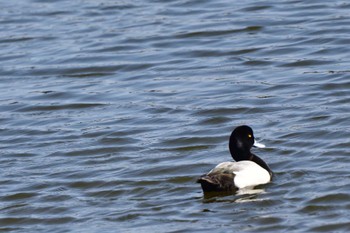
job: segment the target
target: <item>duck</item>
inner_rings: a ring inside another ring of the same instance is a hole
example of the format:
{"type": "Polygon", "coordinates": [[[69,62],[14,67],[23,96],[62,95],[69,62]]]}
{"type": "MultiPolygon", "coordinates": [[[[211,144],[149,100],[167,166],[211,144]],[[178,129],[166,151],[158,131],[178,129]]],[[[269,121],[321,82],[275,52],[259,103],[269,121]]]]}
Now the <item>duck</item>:
{"type": "Polygon", "coordinates": [[[220,163],[207,173],[198,178],[197,183],[200,183],[204,193],[213,192],[236,192],[239,190],[247,188],[253,188],[256,186],[269,183],[272,179],[273,173],[265,161],[250,151],[252,147],[264,148],[266,146],[257,142],[255,139],[253,131],[251,127],[246,125],[242,125],[235,128],[232,132],[229,139],[229,150],[232,157],[235,161],[229,161],[220,163]]]}

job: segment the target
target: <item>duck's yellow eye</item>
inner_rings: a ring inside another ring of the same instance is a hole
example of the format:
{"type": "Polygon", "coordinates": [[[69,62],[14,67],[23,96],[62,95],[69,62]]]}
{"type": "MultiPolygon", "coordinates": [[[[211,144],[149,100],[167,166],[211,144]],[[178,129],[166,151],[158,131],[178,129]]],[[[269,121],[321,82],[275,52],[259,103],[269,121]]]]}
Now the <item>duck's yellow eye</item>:
{"type": "Polygon", "coordinates": [[[252,135],[250,134],[247,135],[249,136],[247,137],[252,138],[252,135]]]}

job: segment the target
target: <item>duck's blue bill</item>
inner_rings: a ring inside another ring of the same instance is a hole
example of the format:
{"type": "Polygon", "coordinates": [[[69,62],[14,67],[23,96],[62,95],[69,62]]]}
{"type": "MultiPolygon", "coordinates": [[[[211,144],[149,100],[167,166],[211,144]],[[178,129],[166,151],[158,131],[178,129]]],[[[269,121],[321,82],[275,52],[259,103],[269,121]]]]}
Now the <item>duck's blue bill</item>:
{"type": "Polygon", "coordinates": [[[265,148],[266,146],[264,144],[260,143],[255,140],[253,146],[259,148],[265,148]]]}

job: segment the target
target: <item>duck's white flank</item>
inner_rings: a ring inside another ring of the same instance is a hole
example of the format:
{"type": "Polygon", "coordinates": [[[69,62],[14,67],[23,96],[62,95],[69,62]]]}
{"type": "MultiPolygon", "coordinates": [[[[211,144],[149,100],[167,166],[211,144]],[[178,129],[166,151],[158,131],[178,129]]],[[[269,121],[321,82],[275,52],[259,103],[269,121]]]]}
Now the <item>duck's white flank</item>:
{"type": "Polygon", "coordinates": [[[247,187],[251,187],[263,184],[269,183],[271,179],[269,172],[254,162],[247,160],[236,162],[224,162],[219,164],[213,169],[209,173],[213,172],[226,173],[235,173],[234,182],[235,186],[240,189],[247,187]]]}

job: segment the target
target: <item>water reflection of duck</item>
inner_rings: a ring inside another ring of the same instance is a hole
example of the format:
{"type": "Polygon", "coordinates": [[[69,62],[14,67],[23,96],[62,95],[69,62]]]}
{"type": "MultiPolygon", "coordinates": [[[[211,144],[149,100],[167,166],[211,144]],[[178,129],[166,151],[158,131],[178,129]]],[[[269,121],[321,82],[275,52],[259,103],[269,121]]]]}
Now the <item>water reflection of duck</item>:
{"type": "Polygon", "coordinates": [[[203,192],[234,192],[240,189],[268,183],[272,180],[272,172],[268,165],[260,158],[251,152],[250,150],[253,146],[261,148],[266,146],[256,142],[254,136],[253,131],[249,126],[243,125],[234,129],[230,137],[229,143],[229,147],[231,155],[236,162],[223,162],[219,164],[208,173],[200,177],[197,181],[202,186],[203,192]]]}

